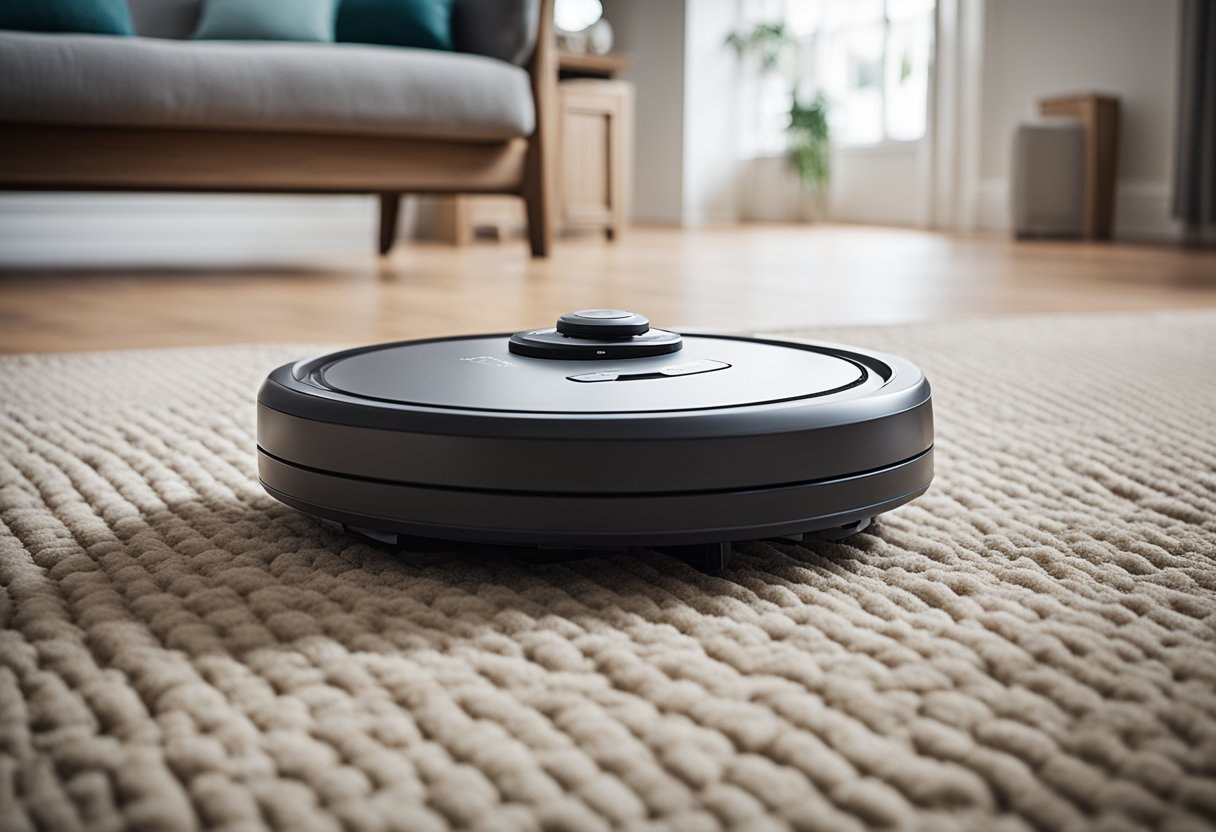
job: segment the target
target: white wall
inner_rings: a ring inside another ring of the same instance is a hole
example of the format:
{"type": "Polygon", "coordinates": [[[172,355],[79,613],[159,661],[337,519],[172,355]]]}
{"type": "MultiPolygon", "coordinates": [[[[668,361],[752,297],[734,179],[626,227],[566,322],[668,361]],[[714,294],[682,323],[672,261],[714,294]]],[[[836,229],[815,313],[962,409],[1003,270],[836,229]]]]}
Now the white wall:
{"type": "Polygon", "coordinates": [[[738,0],[685,0],[685,38],[684,155],[683,222],[687,225],[732,222],[739,220],[740,148],[740,66],[735,54],[725,45],[726,37],[738,27],[738,0]]]}
{"type": "Polygon", "coordinates": [[[616,49],[629,55],[633,63],[623,77],[636,83],[634,217],[636,221],[692,225],[739,220],[739,182],[740,178],[738,113],[739,85],[737,59],[723,43],[738,23],[739,0],[604,0],[605,16],[616,30],[616,49]]]}
{"type": "Polygon", "coordinates": [[[834,151],[828,213],[831,219],[839,221],[887,225],[920,226],[927,224],[928,188],[926,161],[922,156],[926,149],[926,139],[914,142],[889,143],[872,147],[839,148],[834,151]]]}
{"type": "Polygon", "coordinates": [[[1009,228],[1008,200],[1012,135],[1018,122],[1035,114],[1037,100],[1050,95],[1093,91],[1117,95],[1121,101],[1121,125],[1115,229],[1116,237],[1164,237],[1178,231],[1168,212],[1175,129],[1180,0],[987,0],[985,11],[978,191],[975,197],[978,225],[991,230],[1009,228]]]}
{"type": "Polygon", "coordinates": [[[628,54],[632,64],[622,77],[636,83],[633,212],[635,221],[682,224],[684,217],[685,1],[676,0],[604,0],[605,17],[615,29],[615,50],[628,54]]]}

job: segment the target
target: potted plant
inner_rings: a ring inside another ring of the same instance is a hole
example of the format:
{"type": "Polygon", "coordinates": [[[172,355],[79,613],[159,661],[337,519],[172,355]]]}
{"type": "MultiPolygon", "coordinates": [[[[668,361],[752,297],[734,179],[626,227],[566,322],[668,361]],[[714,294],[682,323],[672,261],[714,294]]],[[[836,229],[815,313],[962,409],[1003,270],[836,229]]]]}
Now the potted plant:
{"type": "MultiPolygon", "coordinates": [[[[800,100],[797,84],[791,80],[789,119],[785,129],[787,137],[787,157],[803,185],[811,194],[819,214],[823,212],[831,173],[830,162],[831,135],[828,116],[830,104],[825,94],[819,90],[807,104],[800,100]]],[[[795,42],[782,23],[760,23],[748,29],[736,31],[727,37],[726,45],[734,49],[741,58],[750,56],[756,59],[762,76],[778,72],[790,75],[795,42]]]]}
{"type": "Polygon", "coordinates": [[[828,121],[829,103],[825,94],[819,90],[808,104],[801,103],[796,87],[791,93],[790,120],[786,130],[789,140],[788,155],[803,184],[812,190],[820,213],[824,210],[830,176],[830,129],[828,121]]]}

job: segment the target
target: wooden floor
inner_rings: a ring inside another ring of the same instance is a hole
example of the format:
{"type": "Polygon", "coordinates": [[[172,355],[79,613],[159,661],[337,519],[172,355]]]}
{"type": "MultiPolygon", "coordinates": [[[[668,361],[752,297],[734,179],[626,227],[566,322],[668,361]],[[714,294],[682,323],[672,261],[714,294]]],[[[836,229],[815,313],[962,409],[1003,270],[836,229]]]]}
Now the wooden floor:
{"type": "Polygon", "coordinates": [[[148,262],[147,257],[111,253],[90,267],[46,265],[6,267],[0,251],[0,352],[43,351],[268,342],[358,343],[466,332],[503,331],[549,324],[561,311],[598,306],[630,308],[647,314],[657,326],[752,330],[858,323],[891,323],[1013,313],[1057,313],[1216,307],[1216,254],[1170,247],[1012,241],[1002,237],[964,237],[886,228],[819,225],[815,226],[749,226],[702,230],[636,229],[615,245],[593,237],[562,240],[549,261],[530,261],[523,242],[481,243],[459,250],[436,244],[403,245],[390,259],[376,260],[369,246],[292,261],[291,251],[242,259],[217,255],[224,243],[210,240],[207,249],[182,247],[170,262],[148,262]]]}

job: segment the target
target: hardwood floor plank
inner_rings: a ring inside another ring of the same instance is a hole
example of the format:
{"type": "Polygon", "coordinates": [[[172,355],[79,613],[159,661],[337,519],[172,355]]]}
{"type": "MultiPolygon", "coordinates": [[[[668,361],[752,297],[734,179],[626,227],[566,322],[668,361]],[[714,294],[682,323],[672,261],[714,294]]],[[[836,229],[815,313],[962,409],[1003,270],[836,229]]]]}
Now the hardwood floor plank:
{"type": "Polygon", "coordinates": [[[1009,313],[1051,313],[1216,307],[1216,252],[1143,245],[1011,241],[1003,237],[947,235],[913,230],[837,225],[745,226],[690,230],[638,227],[616,244],[595,237],[563,239],[547,261],[530,260],[524,241],[480,243],[457,249],[438,244],[400,244],[391,257],[377,261],[366,248],[328,252],[297,263],[285,249],[282,262],[239,261],[216,240],[184,240],[172,263],[150,263],[137,252],[106,252],[89,268],[62,265],[6,266],[0,251],[0,351],[17,352],[289,341],[359,343],[469,332],[519,329],[548,323],[563,311],[598,305],[642,310],[659,326],[747,330],[833,324],[890,323],[1009,313]]]}

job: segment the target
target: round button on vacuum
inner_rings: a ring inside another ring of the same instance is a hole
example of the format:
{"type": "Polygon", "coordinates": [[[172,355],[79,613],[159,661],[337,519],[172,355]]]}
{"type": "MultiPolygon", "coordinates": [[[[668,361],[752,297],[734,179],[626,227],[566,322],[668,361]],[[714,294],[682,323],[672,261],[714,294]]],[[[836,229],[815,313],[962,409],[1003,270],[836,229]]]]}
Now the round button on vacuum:
{"type": "Polygon", "coordinates": [[[622,338],[593,338],[568,336],[552,328],[542,330],[536,330],[514,334],[509,341],[509,350],[512,354],[534,358],[561,360],[615,360],[641,358],[675,353],[682,348],[682,337],[676,333],[651,328],[641,335],[622,338]]]}
{"type": "Polygon", "coordinates": [[[650,322],[645,316],[625,310],[605,309],[591,309],[562,314],[553,328],[516,333],[509,340],[510,353],[535,358],[562,360],[612,360],[649,357],[677,352],[682,348],[682,337],[676,333],[650,328],[650,322]]]}
{"type": "Polygon", "coordinates": [[[631,317],[636,314],[626,310],[608,309],[592,309],[588,310],[582,310],[572,313],[567,313],[563,317],[567,316],[586,319],[618,319],[631,317]]]}
{"type": "Polygon", "coordinates": [[[562,314],[555,325],[558,332],[569,337],[603,339],[632,337],[646,333],[650,327],[650,322],[645,316],[625,310],[605,309],[592,309],[562,314]]]}

